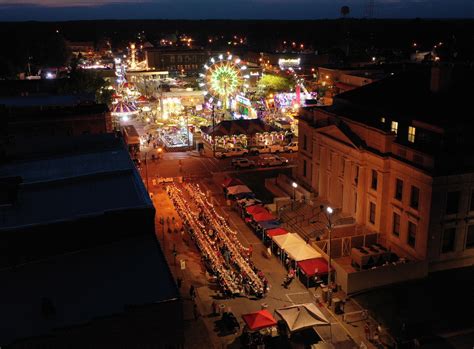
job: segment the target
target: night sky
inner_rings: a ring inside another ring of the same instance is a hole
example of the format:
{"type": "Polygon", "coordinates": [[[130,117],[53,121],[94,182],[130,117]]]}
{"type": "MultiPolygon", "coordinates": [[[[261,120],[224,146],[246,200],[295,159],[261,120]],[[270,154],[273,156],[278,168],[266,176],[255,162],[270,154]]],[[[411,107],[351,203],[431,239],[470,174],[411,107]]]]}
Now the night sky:
{"type": "MultiPolygon", "coordinates": [[[[336,18],[340,16],[340,7],[347,4],[351,10],[350,17],[363,17],[365,5],[368,0],[236,0],[108,0],[0,0],[0,21],[33,20],[47,20],[106,19],[209,19],[219,18],[226,19],[309,19],[336,18]]],[[[374,18],[474,18],[474,1],[470,0],[375,0],[374,18]]]]}

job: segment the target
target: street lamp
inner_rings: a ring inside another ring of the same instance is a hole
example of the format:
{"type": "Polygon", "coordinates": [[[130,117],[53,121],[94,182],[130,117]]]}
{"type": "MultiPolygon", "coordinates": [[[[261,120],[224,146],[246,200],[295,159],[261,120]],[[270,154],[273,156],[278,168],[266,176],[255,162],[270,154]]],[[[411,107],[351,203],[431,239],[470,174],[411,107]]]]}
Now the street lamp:
{"type": "MultiPolygon", "coordinates": [[[[327,219],[327,227],[329,235],[328,238],[328,282],[327,280],[328,286],[328,305],[331,305],[332,299],[331,277],[331,239],[333,224],[331,218],[334,211],[333,210],[330,206],[327,206],[325,211],[325,215],[327,219]]],[[[321,205],[320,207],[322,211],[324,207],[321,205]]]]}
{"type": "Polygon", "coordinates": [[[293,210],[294,208],[294,204],[296,200],[296,189],[298,186],[299,185],[295,182],[292,183],[293,191],[293,210]]]}

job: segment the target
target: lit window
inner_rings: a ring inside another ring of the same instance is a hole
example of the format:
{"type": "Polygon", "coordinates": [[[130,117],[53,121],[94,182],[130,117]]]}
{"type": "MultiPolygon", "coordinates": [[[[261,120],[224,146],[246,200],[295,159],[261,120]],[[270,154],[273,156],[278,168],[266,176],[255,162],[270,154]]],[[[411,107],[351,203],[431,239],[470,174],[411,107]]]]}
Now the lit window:
{"type": "Polygon", "coordinates": [[[395,133],[396,135],[398,132],[398,122],[394,121],[392,121],[391,126],[391,132],[395,133]]]}
{"type": "Polygon", "coordinates": [[[385,117],[381,117],[380,121],[383,123],[385,123],[386,120],[385,117]]]}
{"type": "Polygon", "coordinates": [[[408,131],[408,141],[412,143],[416,142],[415,141],[416,128],[411,126],[409,126],[408,131]]]}

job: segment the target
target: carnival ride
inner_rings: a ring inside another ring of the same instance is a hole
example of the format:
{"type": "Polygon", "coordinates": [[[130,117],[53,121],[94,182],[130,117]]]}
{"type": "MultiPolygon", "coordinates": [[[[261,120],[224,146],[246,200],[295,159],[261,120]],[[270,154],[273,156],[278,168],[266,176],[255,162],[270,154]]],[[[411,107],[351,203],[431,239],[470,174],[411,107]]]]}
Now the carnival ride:
{"type": "Polygon", "coordinates": [[[229,109],[230,103],[230,99],[235,97],[239,93],[245,91],[249,86],[247,82],[250,76],[246,74],[247,66],[242,64],[241,60],[230,55],[225,56],[221,53],[219,56],[211,58],[204,66],[204,72],[199,74],[198,82],[200,87],[203,91],[207,102],[211,106],[217,106],[217,108],[225,110],[229,109]]]}

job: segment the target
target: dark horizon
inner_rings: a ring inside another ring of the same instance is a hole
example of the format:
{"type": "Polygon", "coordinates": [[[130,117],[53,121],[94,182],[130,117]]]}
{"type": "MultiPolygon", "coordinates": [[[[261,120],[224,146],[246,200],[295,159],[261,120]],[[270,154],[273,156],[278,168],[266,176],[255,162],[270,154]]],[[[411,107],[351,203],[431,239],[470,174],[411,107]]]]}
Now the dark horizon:
{"type": "Polygon", "coordinates": [[[454,0],[447,3],[441,0],[427,0],[415,2],[403,0],[394,1],[380,0],[376,1],[372,11],[367,12],[368,1],[356,0],[339,1],[317,0],[298,0],[294,1],[282,0],[245,0],[222,4],[213,0],[205,0],[198,2],[191,0],[177,0],[173,1],[147,0],[138,2],[110,0],[98,0],[92,1],[78,0],[66,2],[58,0],[38,0],[35,4],[22,1],[0,0],[0,21],[48,21],[95,20],[119,19],[123,20],[134,19],[204,20],[209,19],[246,20],[262,19],[267,20],[300,20],[335,19],[341,17],[340,8],[345,5],[349,6],[351,12],[346,16],[353,18],[404,19],[422,18],[431,19],[468,19],[474,17],[474,9],[471,1],[461,0],[454,0]]]}

